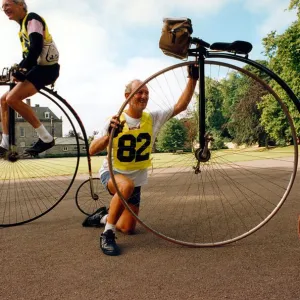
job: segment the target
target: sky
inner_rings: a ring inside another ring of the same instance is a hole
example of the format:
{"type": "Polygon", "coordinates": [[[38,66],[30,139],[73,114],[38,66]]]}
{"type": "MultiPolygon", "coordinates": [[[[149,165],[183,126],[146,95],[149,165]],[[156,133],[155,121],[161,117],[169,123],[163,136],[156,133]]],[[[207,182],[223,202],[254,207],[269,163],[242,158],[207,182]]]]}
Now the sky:
{"type": "MultiPolygon", "coordinates": [[[[264,59],[262,40],[269,32],[276,30],[280,35],[296,18],[296,11],[287,11],[290,0],[156,0],[33,0],[27,0],[28,10],[39,14],[46,20],[47,24],[60,53],[60,59],[61,71],[55,87],[59,95],[67,100],[77,112],[84,124],[88,135],[101,129],[106,119],[110,116],[116,114],[124,100],[124,86],[131,80],[137,78],[143,80],[164,67],[181,62],[177,59],[165,56],[158,47],[164,17],[187,17],[191,19],[194,31],[193,36],[198,37],[210,43],[217,42],[232,42],[236,40],[244,40],[252,43],[253,49],[249,57],[253,59],[264,59]]],[[[19,25],[13,21],[9,21],[5,14],[1,11],[0,20],[0,30],[2,38],[0,61],[0,69],[21,61],[21,47],[18,37],[19,25]]],[[[0,92],[4,92],[2,86],[0,92]]]]}

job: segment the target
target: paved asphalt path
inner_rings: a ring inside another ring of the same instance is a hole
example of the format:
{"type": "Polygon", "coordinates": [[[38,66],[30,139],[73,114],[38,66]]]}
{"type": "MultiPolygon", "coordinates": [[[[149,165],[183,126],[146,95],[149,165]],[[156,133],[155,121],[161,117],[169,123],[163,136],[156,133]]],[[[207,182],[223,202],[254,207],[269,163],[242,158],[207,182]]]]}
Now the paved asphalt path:
{"type": "Polygon", "coordinates": [[[74,195],[77,187],[82,181],[76,182],[67,197],[52,211],[38,220],[22,226],[0,229],[0,250],[1,256],[0,299],[28,300],[41,299],[80,299],[120,300],[127,299],[180,299],[246,299],[265,300],[300,299],[300,241],[297,234],[297,222],[300,211],[300,174],[288,199],[273,219],[256,233],[236,243],[216,248],[188,248],[167,242],[151,234],[139,225],[136,234],[131,236],[118,235],[118,242],[124,252],[118,257],[106,257],[99,249],[99,229],[82,227],[81,223],[84,217],[75,206],[74,195]]]}

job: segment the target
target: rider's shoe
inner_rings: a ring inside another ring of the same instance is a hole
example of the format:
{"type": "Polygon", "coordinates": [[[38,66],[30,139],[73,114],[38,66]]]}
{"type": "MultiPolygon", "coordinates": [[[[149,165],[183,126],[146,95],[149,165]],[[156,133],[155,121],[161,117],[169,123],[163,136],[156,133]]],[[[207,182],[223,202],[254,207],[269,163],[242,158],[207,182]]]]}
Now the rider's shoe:
{"type": "Polygon", "coordinates": [[[100,221],[102,218],[103,217],[108,214],[106,207],[101,207],[98,209],[92,214],[85,219],[82,224],[83,227],[100,227],[105,225],[103,224],[101,224],[100,221]]]}
{"type": "Polygon", "coordinates": [[[0,158],[5,158],[8,152],[9,151],[5,148],[1,146],[0,147],[0,158]]]}
{"type": "Polygon", "coordinates": [[[55,141],[54,140],[48,143],[43,142],[41,139],[37,139],[39,140],[31,147],[25,150],[26,153],[31,154],[38,154],[43,152],[51,148],[55,145],[55,141]]]}
{"type": "Polygon", "coordinates": [[[110,228],[109,230],[108,230],[101,234],[100,239],[100,247],[104,254],[112,256],[116,256],[120,254],[120,249],[118,245],[116,244],[115,239],[116,239],[115,234],[110,228]]]}

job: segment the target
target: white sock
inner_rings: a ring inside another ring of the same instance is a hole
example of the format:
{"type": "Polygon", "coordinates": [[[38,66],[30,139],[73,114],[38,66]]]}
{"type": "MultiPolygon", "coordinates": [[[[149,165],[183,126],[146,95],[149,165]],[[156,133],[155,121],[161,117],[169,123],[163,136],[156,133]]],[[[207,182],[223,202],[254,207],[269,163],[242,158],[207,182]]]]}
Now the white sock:
{"type": "Polygon", "coordinates": [[[106,215],[101,218],[100,223],[101,224],[106,224],[107,219],[108,215],[107,213],[106,215]]]}
{"type": "Polygon", "coordinates": [[[48,143],[52,142],[53,138],[50,134],[46,129],[43,124],[41,126],[35,129],[39,137],[43,142],[48,143]]]}
{"type": "Polygon", "coordinates": [[[116,230],[116,225],[111,224],[107,222],[106,223],[104,231],[105,232],[108,230],[112,230],[115,234],[116,230]]]}
{"type": "Polygon", "coordinates": [[[8,150],[9,148],[9,135],[7,134],[2,134],[2,140],[0,146],[8,150]]]}

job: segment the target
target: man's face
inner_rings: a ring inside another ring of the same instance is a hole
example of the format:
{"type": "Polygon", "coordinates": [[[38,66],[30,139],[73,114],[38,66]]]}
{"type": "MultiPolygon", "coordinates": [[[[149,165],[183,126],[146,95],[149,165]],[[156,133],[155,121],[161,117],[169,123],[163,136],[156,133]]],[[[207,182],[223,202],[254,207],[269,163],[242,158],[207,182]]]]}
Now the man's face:
{"type": "Polygon", "coordinates": [[[14,20],[17,21],[21,19],[23,14],[24,14],[24,11],[22,3],[20,3],[16,4],[13,0],[2,0],[2,9],[6,15],[7,15],[10,20],[14,20]]]}
{"type": "MultiPolygon", "coordinates": [[[[129,105],[133,108],[138,111],[143,111],[146,107],[148,102],[149,96],[149,92],[147,86],[144,85],[138,92],[134,94],[129,103],[129,105]]],[[[134,90],[142,83],[140,82],[134,82],[132,85],[132,90],[134,90]]]]}

